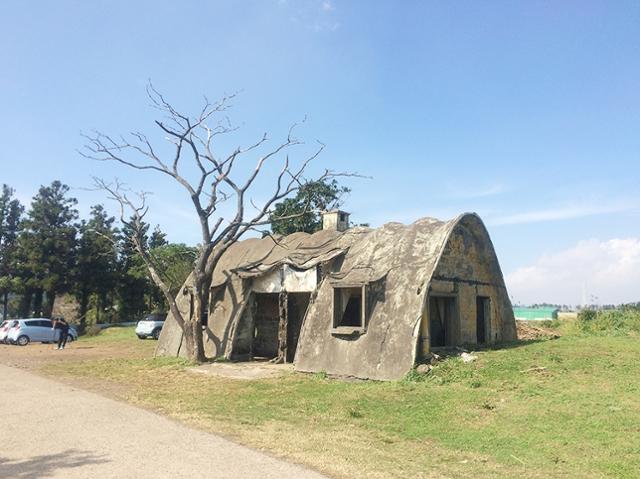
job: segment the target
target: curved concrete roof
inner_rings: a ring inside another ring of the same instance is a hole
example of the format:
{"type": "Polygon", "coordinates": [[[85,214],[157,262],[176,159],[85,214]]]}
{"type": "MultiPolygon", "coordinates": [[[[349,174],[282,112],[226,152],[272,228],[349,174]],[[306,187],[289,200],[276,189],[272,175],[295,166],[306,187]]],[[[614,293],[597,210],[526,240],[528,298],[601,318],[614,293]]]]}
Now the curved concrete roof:
{"type": "Polygon", "coordinates": [[[246,278],[261,275],[285,263],[297,269],[308,269],[337,256],[345,254],[345,262],[339,274],[332,275],[332,283],[364,283],[378,280],[390,270],[399,267],[424,268],[434,265],[453,227],[464,218],[470,215],[480,220],[474,213],[465,213],[450,221],[443,221],[432,218],[422,218],[409,225],[395,222],[390,222],[377,229],[358,227],[343,232],[324,230],[312,234],[296,233],[283,237],[250,238],[232,245],[222,257],[214,272],[212,287],[227,282],[230,273],[246,278]]]}

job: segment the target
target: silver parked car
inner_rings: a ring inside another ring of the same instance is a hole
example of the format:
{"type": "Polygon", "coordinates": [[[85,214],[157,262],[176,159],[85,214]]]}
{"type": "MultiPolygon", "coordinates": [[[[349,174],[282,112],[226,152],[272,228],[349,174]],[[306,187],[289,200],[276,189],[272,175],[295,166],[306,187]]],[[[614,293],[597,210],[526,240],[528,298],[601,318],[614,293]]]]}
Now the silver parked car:
{"type": "Polygon", "coordinates": [[[157,313],[149,315],[137,323],[135,331],[139,339],[145,339],[150,337],[157,340],[159,337],[167,315],[163,313],[157,313]]]}
{"type": "MultiPolygon", "coordinates": [[[[7,342],[24,346],[32,342],[39,342],[48,343],[55,342],[59,339],[60,330],[56,329],[52,329],[52,320],[44,318],[31,318],[29,319],[19,319],[11,321],[10,327],[7,337],[7,342]]],[[[70,326],[68,334],[68,342],[77,340],[78,335],[76,329],[70,326]]]]}

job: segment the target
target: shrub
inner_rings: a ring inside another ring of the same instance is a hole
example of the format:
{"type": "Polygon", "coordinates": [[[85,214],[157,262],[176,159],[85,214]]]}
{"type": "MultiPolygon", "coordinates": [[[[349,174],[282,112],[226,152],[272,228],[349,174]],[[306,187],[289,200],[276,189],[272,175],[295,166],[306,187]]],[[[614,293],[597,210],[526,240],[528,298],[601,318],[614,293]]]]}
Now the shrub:
{"type": "Polygon", "coordinates": [[[324,371],[319,371],[321,372],[314,373],[310,376],[316,380],[324,380],[328,379],[328,374],[324,371]]]}
{"type": "Polygon", "coordinates": [[[417,372],[416,368],[413,368],[403,377],[402,382],[409,383],[418,382],[422,382],[426,380],[427,376],[427,375],[417,372]]]}
{"type": "Polygon", "coordinates": [[[85,336],[90,337],[98,335],[102,330],[101,329],[101,328],[94,324],[86,327],[84,333],[85,336]]]}
{"type": "Polygon", "coordinates": [[[590,322],[596,319],[597,315],[597,311],[593,309],[584,309],[579,312],[578,316],[578,320],[581,322],[590,322]]]}
{"type": "Polygon", "coordinates": [[[561,320],[557,319],[553,319],[549,320],[543,320],[538,322],[537,324],[542,327],[544,328],[553,329],[560,329],[562,325],[562,324],[561,320]]]}
{"type": "Polygon", "coordinates": [[[587,309],[580,312],[576,324],[579,332],[590,334],[619,334],[640,333],[640,309],[632,307],[624,307],[616,309],[595,311],[597,310],[587,309]]]}

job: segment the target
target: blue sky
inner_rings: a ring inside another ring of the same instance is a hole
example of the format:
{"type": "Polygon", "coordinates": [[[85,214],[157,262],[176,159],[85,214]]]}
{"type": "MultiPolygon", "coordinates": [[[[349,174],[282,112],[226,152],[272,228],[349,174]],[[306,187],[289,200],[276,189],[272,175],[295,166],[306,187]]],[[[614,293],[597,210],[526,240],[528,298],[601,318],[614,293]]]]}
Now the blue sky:
{"type": "MultiPolygon", "coordinates": [[[[150,221],[159,223],[173,241],[199,241],[184,193],[165,179],[83,159],[75,151],[84,145],[80,133],[96,129],[116,134],[138,129],[154,135],[154,112],[148,106],[144,88],[148,78],[176,105],[193,112],[205,94],[214,99],[226,92],[240,91],[229,117],[241,130],[221,148],[245,144],[267,132],[274,143],[285,136],[290,123],[308,118],[297,135],[310,143],[297,152],[301,160],[317,138],[328,146],[313,168],[358,171],[373,179],[347,181],[353,190],[345,205],[354,220],[378,226],[388,221],[410,222],[425,215],[448,219],[464,211],[477,211],[488,225],[514,301],[580,302],[585,295],[607,302],[640,300],[640,10],[640,1],[475,2],[273,0],[212,2],[154,2],[4,1],[0,6],[0,181],[11,185],[26,203],[40,186],[58,178],[73,187],[83,215],[93,203],[104,203],[115,214],[101,193],[89,191],[92,176],[124,179],[131,187],[154,192],[150,221]]],[[[267,194],[268,178],[254,191],[257,201],[267,194]]],[[[247,158],[249,169],[256,158],[247,158]]]]}

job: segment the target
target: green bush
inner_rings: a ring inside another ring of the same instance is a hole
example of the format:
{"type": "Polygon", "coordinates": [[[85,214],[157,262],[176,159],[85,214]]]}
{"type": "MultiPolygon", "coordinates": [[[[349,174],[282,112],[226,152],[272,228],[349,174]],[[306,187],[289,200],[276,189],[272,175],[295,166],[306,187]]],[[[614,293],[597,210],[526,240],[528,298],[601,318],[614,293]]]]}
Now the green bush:
{"type": "Polygon", "coordinates": [[[94,324],[95,325],[90,325],[86,327],[84,332],[84,336],[90,337],[98,335],[101,331],[101,328],[94,324]]]}
{"type": "Polygon", "coordinates": [[[537,322],[537,325],[544,328],[553,329],[560,329],[562,325],[562,321],[558,319],[554,319],[550,320],[544,320],[537,322]]]}
{"type": "Polygon", "coordinates": [[[579,332],[590,334],[619,334],[640,333],[640,309],[633,307],[623,307],[618,309],[606,310],[601,310],[585,309],[578,314],[578,318],[576,322],[576,326],[579,332]]]}
{"type": "Polygon", "coordinates": [[[596,319],[597,315],[597,311],[593,309],[584,309],[579,312],[578,316],[578,320],[581,322],[586,323],[590,322],[596,319]]]}

